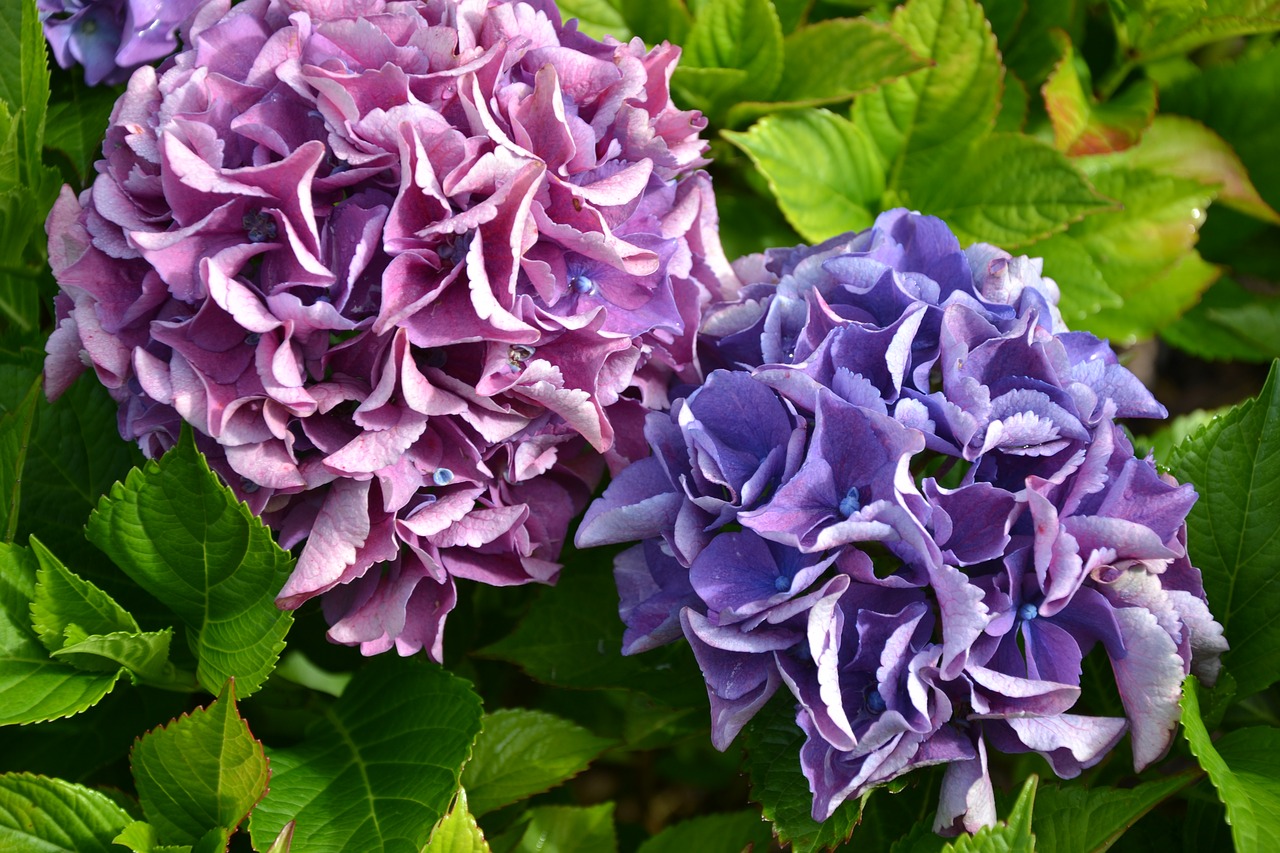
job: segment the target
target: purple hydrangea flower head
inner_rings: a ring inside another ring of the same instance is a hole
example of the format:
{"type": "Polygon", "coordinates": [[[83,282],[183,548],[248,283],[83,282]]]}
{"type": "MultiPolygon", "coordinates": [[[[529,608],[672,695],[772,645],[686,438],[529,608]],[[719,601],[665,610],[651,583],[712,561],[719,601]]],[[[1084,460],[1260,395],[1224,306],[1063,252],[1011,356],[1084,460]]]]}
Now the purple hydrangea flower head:
{"type": "Polygon", "coordinates": [[[137,66],[162,60],[178,48],[178,33],[209,0],[38,0],[37,4],[46,36],[56,61],[62,68],[82,65],[88,85],[123,83],[137,66]]]}
{"type": "Polygon", "coordinates": [[[945,765],[935,830],[971,831],[996,819],[988,762],[993,753],[1039,752],[1064,779],[1094,765],[1128,733],[1137,770],[1165,754],[1176,726],[1180,685],[1190,671],[1212,682],[1226,645],[1187,554],[1185,518],[1196,496],[1135,455],[1116,417],[1163,417],[1164,410],[1102,340],[1066,329],[1057,308],[1058,290],[1037,259],[1017,258],[984,243],[966,248],[935,218],[894,209],[865,231],[736,261],[742,286],[732,299],[711,305],[703,320],[703,364],[715,367],[706,384],[645,423],[652,455],[621,471],[587,513],[576,537],[580,546],[642,539],[616,563],[627,654],[686,637],[704,673],[712,708],[712,741],[723,749],[773,694],[787,689],[806,737],[799,760],[813,792],[813,817],[822,821],[842,802],[924,765],[945,765]],[[1083,672],[1091,654],[1113,673],[1124,716],[1092,715],[1083,672]]]}
{"type": "MultiPolygon", "coordinates": [[[[719,245],[699,114],[676,109],[667,91],[678,48],[589,39],[544,0],[250,0],[201,10],[190,27],[188,48],[159,71],[141,67],[116,106],[94,184],[78,197],[65,189],[48,222],[59,324],[47,347],[47,388],[55,397],[88,365],[120,403],[120,431],[154,457],[172,445],[183,420],[225,480],[276,529],[285,548],[305,543],[278,603],[289,608],[321,595],[334,639],[365,651],[440,652],[441,631],[460,578],[495,585],[554,582],[568,524],[581,512],[607,464],[617,468],[648,450],[639,431],[647,410],[668,406],[668,383],[701,381],[695,336],[702,311],[735,277],[719,245]]],[[[708,446],[702,475],[735,491],[737,503],[759,501],[762,486],[747,473],[754,453],[775,479],[785,473],[768,434],[742,445],[708,446]]],[[[794,416],[764,388],[782,414],[768,429],[794,428],[794,416]]]]}

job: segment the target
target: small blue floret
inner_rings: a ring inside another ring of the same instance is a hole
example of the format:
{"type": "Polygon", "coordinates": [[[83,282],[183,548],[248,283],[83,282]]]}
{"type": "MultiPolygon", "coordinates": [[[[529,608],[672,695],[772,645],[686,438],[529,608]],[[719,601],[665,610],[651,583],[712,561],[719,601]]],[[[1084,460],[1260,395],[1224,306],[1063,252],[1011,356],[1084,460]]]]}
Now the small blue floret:
{"type": "Polygon", "coordinates": [[[454,478],[453,472],[447,468],[437,468],[432,476],[432,481],[437,486],[446,486],[451,483],[454,478]]]}
{"type": "Polygon", "coordinates": [[[878,689],[874,689],[866,696],[866,705],[868,710],[873,714],[879,715],[886,710],[887,704],[878,689]]]}
{"type": "Polygon", "coordinates": [[[791,585],[791,579],[784,575],[780,575],[775,579],[774,586],[777,591],[782,592],[789,590],[791,585]]]}
{"type": "Polygon", "coordinates": [[[1038,615],[1038,606],[1031,603],[1025,603],[1020,606],[1018,613],[1019,617],[1025,621],[1030,621],[1035,619],[1038,615]]]}
{"type": "Polygon", "coordinates": [[[857,487],[851,487],[839,503],[839,512],[846,519],[861,509],[860,494],[857,487]]]}

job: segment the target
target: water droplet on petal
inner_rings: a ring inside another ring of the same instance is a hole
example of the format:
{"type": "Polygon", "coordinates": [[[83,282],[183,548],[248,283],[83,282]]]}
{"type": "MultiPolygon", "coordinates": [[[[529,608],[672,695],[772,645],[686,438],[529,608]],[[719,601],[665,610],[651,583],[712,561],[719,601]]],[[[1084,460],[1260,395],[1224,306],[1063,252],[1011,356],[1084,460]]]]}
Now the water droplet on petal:
{"type": "Polygon", "coordinates": [[[447,468],[439,468],[433,473],[432,478],[433,483],[438,486],[445,486],[450,484],[454,478],[453,472],[447,468]]]}

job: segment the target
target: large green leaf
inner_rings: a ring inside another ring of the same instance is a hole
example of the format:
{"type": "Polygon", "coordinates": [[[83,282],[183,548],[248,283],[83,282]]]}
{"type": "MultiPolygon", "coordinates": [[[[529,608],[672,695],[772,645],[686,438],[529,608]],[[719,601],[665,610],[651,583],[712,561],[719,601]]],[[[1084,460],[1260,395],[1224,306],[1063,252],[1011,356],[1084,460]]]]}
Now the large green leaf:
{"type": "MultiPolygon", "coordinates": [[[[1116,208],[1092,214],[1069,228],[1065,235],[1088,254],[1105,277],[1106,285],[1123,300],[1120,307],[1103,307],[1084,323],[1089,330],[1120,345],[1152,336],[1184,313],[1219,274],[1218,268],[1203,261],[1193,247],[1213,191],[1197,181],[1125,167],[1116,154],[1078,159],[1099,193],[1120,203],[1116,208]]],[[[1027,247],[1028,254],[1036,255],[1035,245],[1027,247]]]]}
{"type": "Polygon", "coordinates": [[[530,676],[547,683],[574,688],[625,688],[644,691],[674,707],[692,706],[705,707],[705,684],[688,647],[681,644],[626,657],[620,655],[623,626],[617,615],[617,590],[608,567],[595,562],[565,569],[556,587],[543,589],[512,634],[481,650],[482,654],[518,663],[530,676]]]}
{"type": "Polygon", "coordinates": [[[40,382],[33,382],[19,406],[5,414],[0,420],[0,533],[7,544],[14,541],[19,515],[22,482],[32,427],[40,394],[40,382]]]}
{"type": "Polygon", "coordinates": [[[1280,157],[1275,157],[1275,140],[1280,137],[1280,50],[1274,46],[1262,56],[1250,56],[1235,63],[1212,67],[1200,74],[1170,85],[1161,92],[1161,111],[1197,118],[1221,136],[1239,156],[1262,197],[1272,208],[1280,206],[1280,157]]]}
{"type": "Polygon", "coordinates": [[[1060,234],[1036,243],[1028,252],[1043,259],[1043,274],[1055,280],[1059,287],[1061,296],[1059,306],[1067,325],[1075,329],[1084,325],[1087,318],[1099,313],[1103,308],[1113,308],[1123,305],[1123,300],[1110,288],[1092,255],[1079,242],[1064,234],[1060,234]]]}
{"type": "Polygon", "coordinates": [[[957,152],[928,171],[906,173],[902,187],[911,207],[943,218],[963,242],[986,241],[1012,249],[1059,232],[1088,214],[1108,207],[1110,203],[1098,195],[1064,155],[1038,140],[1018,134],[996,133],[975,142],[962,154],[957,152]]]}
{"type": "Polygon", "coordinates": [[[613,822],[614,803],[608,802],[591,807],[543,806],[530,809],[516,826],[492,843],[494,853],[599,853],[616,853],[617,843],[613,822]]]}
{"type": "Polygon", "coordinates": [[[1280,749],[1280,729],[1259,727],[1242,729],[1231,732],[1216,741],[1212,740],[1200,716],[1199,681],[1191,676],[1184,686],[1182,704],[1183,734],[1201,766],[1208,774],[1225,806],[1236,850],[1240,853],[1262,853],[1273,850],[1276,839],[1280,837],[1280,767],[1273,758],[1280,749]]]}
{"type": "Polygon", "coordinates": [[[1222,278],[1206,291],[1201,300],[1176,322],[1162,330],[1161,335],[1169,343],[1204,359],[1263,362],[1280,357],[1280,297],[1265,292],[1259,293],[1246,289],[1233,279],[1222,278]]]}
{"type": "Polygon", "coordinates": [[[215,693],[229,677],[237,679],[237,691],[246,696],[256,690],[274,667],[293,615],[279,610],[273,601],[292,568],[292,559],[274,543],[268,530],[212,473],[187,432],[176,448],[142,468],[131,471],[124,483],[117,483],[89,518],[88,538],[108,554],[134,581],[174,611],[188,629],[188,641],[197,657],[197,679],[207,689],[215,693]]]}
{"type": "Polygon", "coordinates": [[[557,4],[564,22],[573,17],[578,19],[578,29],[596,38],[601,38],[606,35],[610,35],[622,41],[626,41],[630,35],[617,3],[609,0],[561,0],[557,4]]]}
{"type": "Polygon", "coordinates": [[[1005,65],[1029,86],[1038,88],[1048,75],[1059,58],[1055,37],[1061,32],[1067,33],[1072,41],[1078,43],[1082,34],[1085,5],[1077,0],[984,0],[983,5],[995,30],[1005,65]]]}
{"type": "Polygon", "coordinates": [[[805,110],[768,116],[744,133],[725,132],[729,140],[746,152],[764,176],[789,222],[807,241],[818,242],[845,231],[870,227],[885,189],[884,168],[877,151],[867,136],[850,122],[826,110],[805,110]]]}
{"type": "Polygon", "coordinates": [[[178,670],[169,659],[172,628],[151,632],[120,632],[86,635],[78,631],[69,631],[64,646],[50,655],[56,659],[66,661],[81,669],[107,671],[114,671],[123,665],[136,683],[147,684],[165,689],[193,692],[200,688],[193,675],[178,670]]]}
{"type": "Polygon", "coordinates": [[[651,46],[665,40],[680,44],[685,42],[688,32],[692,25],[692,17],[681,0],[620,0],[619,10],[628,28],[651,46]]]}
{"type": "Polygon", "coordinates": [[[467,683],[435,665],[417,659],[391,660],[383,658],[371,662],[358,672],[341,697],[309,731],[299,746],[271,751],[271,791],[253,812],[249,826],[256,847],[265,847],[291,819],[296,821],[294,847],[308,853],[417,853],[427,841],[434,825],[448,810],[473,741],[480,728],[481,704],[467,683]]]}
{"type": "Polygon", "coordinates": [[[734,86],[719,90],[711,99],[707,111],[714,121],[733,103],[742,100],[770,100],[781,77],[784,52],[781,25],[771,0],[709,0],[698,12],[684,49],[681,69],[733,69],[744,72],[734,86]]]}
{"type": "Polygon", "coordinates": [[[0,775],[0,850],[31,853],[113,853],[112,839],[131,821],[126,812],[101,793],[66,781],[23,773],[0,775]]]}
{"type": "Polygon", "coordinates": [[[130,754],[133,775],[144,813],[163,844],[195,844],[212,829],[234,830],[266,791],[269,771],[262,744],[255,739],[236,708],[234,682],[228,681],[217,700],[141,737],[130,754]]]}
{"type": "Polygon", "coordinates": [[[1140,10],[1123,17],[1123,24],[1132,54],[1140,56],[1143,61],[1184,53],[1214,41],[1280,29],[1280,3],[1275,0],[1204,0],[1198,3],[1156,3],[1128,4],[1140,10]]]}
{"type": "Polygon", "coordinates": [[[83,187],[92,182],[94,176],[93,163],[102,156],[102,144],[109,117],[117,98],[117,91],[106,87],[90,87],[84,84],[78,75],[70,75],[64,92],[50,105],[46,127],[44,146],[63,155],[74,171],[78,185],[83,187]]]}
{"type": "Polygon", "coordinates": [[[462,784],[469,793],[470,808],[473,814],[480,815],[546,790],[578,774],[612,743],[562,718],[538,711],[517,709],[504,709],[485,716],[471,756],[462,774],[462,784]]]}
{"type": "Polygon", "coordinates": [[[942,158],[991,132],[1001,105],[1002,68],[995,39],[980,6],[971,0],[913,0],[895,12],[891,27],[915,53],[935,64],[856,99],[853,112],[854,122],[877,145],[888,167],[888,184],[895,187],[908,164],[921,169],[929,159],[942,158]]]}
{"type": "Polygon", "coordinates": [[[1036,797],[1033,824],[1036,830],[1037,853],[1099,853],[1108,849],[1128,829],[1158,804],[1195,782],[1198,776],[1191,773],[1184,773],[1124,789],[1105,787],[1088,788],[1076,783],[1039,787],[1036,797]]]}
{"type": "Polygon", "coordinates": [[[687,853],[692,850],[701,853],[741,853],[746,850],[767,851],[772,839],[768,825],[755,810],[695,817],[668,827],[642,844],[636,853],[687,853]]]}
{"type": "Polygon", "coordinates": [[[28,187],[35,188],[44,170],[41,160],[41,142],[44,131],[46,108],[49,96],[49,75],[43,31],[35,0],[9,0],[0,11],[0,100],[7,104],[10,113],[18,122],[18,158],[19,172],[28,187]]]}
{"type": "Polygon", "coordinates": [[[1248,696],[1280,680],[1280,657],[1274,653],[1280,642],[1280,546],[1280,362],[1274,362],[1260,397],[1240,405],[1176,447],[1168,465],[1178,479],[1194,483],[1200,496],[1188,517],[1188,549],[1193,562],[1201,569],[1210,608],[1222,624],[1231,647],[1222,660],[1237,680],[1239,696],[1248,696]]]}
{"type": "Polygon", "coordinates": [[[795,722],[794,702],[788,697],[775,697],[745,728],[745,767],[751,779],[751,799],[761,805],[764,817],[773,823],[773,829],[780,842],[787,844],[797,853],[807,853],[834,846],[849,837],[860,819],[860,801],[845,801],[822,823],[814,821],[811,815],[813,799],[800,765],[799,754],[805,736],[795,722]]]}
{"type": "Polygon", "coordinates": [[[122,670],[109,673],[82,671],[70,665],[53,660],[29,626],[29,608],[35,593],[36,558],[28,549],[8,544],[0,544],[0,726],[47,721],[76,714],[95,704],[111,691],[122,670]]]}

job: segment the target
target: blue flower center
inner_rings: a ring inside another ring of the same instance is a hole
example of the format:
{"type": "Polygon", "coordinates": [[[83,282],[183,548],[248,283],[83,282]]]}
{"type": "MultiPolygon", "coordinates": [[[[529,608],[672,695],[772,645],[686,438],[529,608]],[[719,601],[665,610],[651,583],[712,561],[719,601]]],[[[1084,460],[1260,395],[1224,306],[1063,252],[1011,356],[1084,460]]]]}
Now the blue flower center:
{"type": "Polygon", "coordinates": [[[851,487],[839,503],[839,513],[846,519],[861,509],[860,494],[857,487],[851,487]]]}
{"type": "Polygon", "coordinates": [[[243,476],[240,483],[242,492],[246,494],[252,494],[257,492],[260,488],[259,484],[243,476]]]}
{"type": "Polygon", "coordinates": [[[1024,603],[1019,607],[1018,614],[1021,619],[1025,621],[1033,621],[1038,615],[1038,606],[1031,603],[1024,603]]]}
{"type": "Polygon", "coordinates": [[[273,217],[260,210],[255,210],[245,214],[242,219],[242,225],[251,243],[261,243],[275,240],[277,236],[277,226],[273,217]]]}
{"type": "Polygon", "coordinates": [[[597,286],[591,278],[583,274],[574,274],[569,279],[569,285],[577,293],[586,295],[593,294],[597,291],[597,286]]]}
{"type": "Polygon", "coordinates": [[[866,708],[873,714],[878,715],[885,711],[887,707],[885,700],[878,689],[873,689],[866,695],[866,708]]]}
{"type": "Polygon", "coordinates": [[[446,486],[452,482],[454,478],[454,474],[450,469],[441,467],[435,470],[432,476],[433,483],[438,486],[446,486]]]}
{"type": "Polygon", "coordinates": [[[256,346],[261,339],[261,335],[258,333],[249,333],[244,339],[244,344],[251,346],[256,346]]]}
{"type": "Polygon", "coordinates": [[[775,579],[774,586],[777,591],[782,592],[789,590],[791,585],[791,579],[784,575],[780,575],[775,579]]]}

